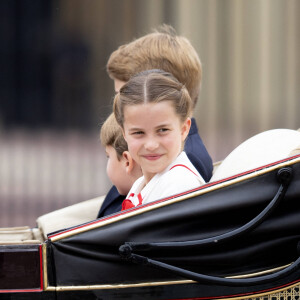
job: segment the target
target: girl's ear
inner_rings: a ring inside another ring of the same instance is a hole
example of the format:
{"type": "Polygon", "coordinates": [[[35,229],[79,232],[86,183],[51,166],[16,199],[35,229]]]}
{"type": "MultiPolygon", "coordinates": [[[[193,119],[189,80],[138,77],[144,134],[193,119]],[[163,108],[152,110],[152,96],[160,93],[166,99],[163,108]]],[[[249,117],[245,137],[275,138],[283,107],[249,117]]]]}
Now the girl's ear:
{"type": "Polygon", "coordinates": [[[183,122],[181,129],[182,142],[183,141],[184,141],[188,135],[191,125],[191,120],[192,119],[188,118],[183,122]]]}
{"type": "Polygon", "coordinates": [[[134,161],[131,156],[129,152],[130,151],[124,151],[122,155],[123,159],[124,157],[125,163],[125,170],[128,175],[132,170],[134,166],[134,161]]]}

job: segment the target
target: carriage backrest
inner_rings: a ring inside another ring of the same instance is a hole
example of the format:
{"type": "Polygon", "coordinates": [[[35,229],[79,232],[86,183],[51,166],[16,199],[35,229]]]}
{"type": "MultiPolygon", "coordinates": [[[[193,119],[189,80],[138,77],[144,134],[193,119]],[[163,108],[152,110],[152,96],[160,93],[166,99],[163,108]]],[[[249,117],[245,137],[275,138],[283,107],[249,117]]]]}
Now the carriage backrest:
{"type": "Polygon", "coordinates": [[[300,130],[280,129],[272,129],[274,130],[265,131],[250,138],[241,144],[230,153],[217,167],[210,181],[215,181],[238,174],[278,161],[293,155],[296,155],[300,153],[300,130]]]}

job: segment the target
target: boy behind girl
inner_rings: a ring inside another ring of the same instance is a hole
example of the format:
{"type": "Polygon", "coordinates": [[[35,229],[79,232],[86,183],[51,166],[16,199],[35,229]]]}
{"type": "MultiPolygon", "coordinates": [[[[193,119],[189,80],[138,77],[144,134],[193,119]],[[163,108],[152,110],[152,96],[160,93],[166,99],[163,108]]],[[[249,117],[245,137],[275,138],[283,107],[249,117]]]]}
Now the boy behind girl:
{"type": "Polygon", "coordinates": [[[107,164],[107,174],[109,178],[116,188],[120,195],[127,195],[134,182],[140,177],[142,176],[142,172],[140,168],[132,158],[128,151],[128,147],[126,142],[123,136],[121,129],[116,120],[114,114],[111,114],[104,123],[101,128],[100,135],[101,144],[105,147],[106,154],[108,159],[107,164]]]}

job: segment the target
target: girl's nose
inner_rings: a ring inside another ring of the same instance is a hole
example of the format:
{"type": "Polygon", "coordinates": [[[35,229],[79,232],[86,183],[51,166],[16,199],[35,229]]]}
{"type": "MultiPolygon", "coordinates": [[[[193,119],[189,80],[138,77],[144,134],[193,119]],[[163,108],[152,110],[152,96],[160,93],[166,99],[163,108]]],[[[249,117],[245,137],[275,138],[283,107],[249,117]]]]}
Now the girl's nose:
{"type": "Polygon", "coordinates": [[[153,151],[157,149],[159,145],[159,144],[155,139],[151,138],[147,140],[145,144],[145,149],[149,151],[153,151]]]}

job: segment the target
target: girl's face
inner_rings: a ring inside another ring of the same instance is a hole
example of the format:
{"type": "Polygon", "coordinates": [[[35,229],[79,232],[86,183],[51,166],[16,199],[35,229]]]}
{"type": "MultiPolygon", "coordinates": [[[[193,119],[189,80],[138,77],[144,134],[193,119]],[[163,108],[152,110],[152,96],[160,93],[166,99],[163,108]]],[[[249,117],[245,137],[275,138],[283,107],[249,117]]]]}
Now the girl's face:
{"type": "Polygon", "coordinates": [[[142,171],[147,183],[148,183],[155,174],[163,171],[166,167],[172,163],[181,152],[183,143],[188,134],[191,125],[191,121],[188,117],[183,123],[180,118],[176,113],[171,101],[163,101],[158,103],[150,103],[134,105],[126,105],[124,108],[124,114],[123,133],[128,145],[129,151],[132,157],[141,167],[142,171]]]}

